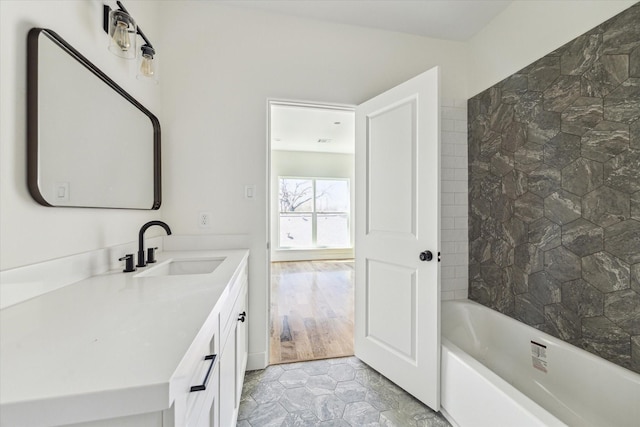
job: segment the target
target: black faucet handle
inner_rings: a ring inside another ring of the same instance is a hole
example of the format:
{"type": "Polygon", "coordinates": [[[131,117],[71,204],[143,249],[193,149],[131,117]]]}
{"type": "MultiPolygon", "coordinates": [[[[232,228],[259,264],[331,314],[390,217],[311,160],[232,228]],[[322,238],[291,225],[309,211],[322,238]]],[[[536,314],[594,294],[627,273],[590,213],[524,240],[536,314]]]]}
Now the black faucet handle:
{"type": "Polygon", "coordinates": [[[134,255],[132,254],[127,254],[123,257],[118,259],[120,260],[118,261],[125,261],[125,269],[122,271],[126,273],[136,271],[136,269],[134,266],[134,255]]]}
{"type": "Polygon", "coordinates": [[[147,264],[157,262],[155,258],[155,251],[159,248],[157,247],[149,247],[151,248],[147,248],[147,264]]]}

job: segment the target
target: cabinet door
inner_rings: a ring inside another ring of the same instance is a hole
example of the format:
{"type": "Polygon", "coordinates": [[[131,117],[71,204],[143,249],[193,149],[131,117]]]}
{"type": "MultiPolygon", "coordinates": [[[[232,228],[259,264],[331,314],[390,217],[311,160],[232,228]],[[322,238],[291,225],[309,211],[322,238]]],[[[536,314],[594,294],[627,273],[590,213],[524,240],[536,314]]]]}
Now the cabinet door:
{"type": "Polygon", "coordinates": [[[235,354],[236,364],[235,368],[236,378],[235,384],[236,388],[235,399],[235,406],[238,410],[240,403],[248,354],[248,340],[247,327],[248,323],[247,304],[247,292],[245,287],[238,297],[237,310],[239,314],[235,340],[236,348],[235,354]]]}
{"type": "Polygon", "coordinates": [[[235,371],[236,351],[236,329],[238,321],[234,324],[222,351],[220,359],[220,381],[219,398],[220,426],[231,426],[235,425],[234,413],[236,405],[235,402],[235,391],[236,375],[235,371]]]}
{"type": "Polygon", "coordinates": [[[227,319],[227,332],[220,337],[223,342],[220,363],[219,421],[221,427],[235,425],[239,408],[247,360],[248,341],[247,326],[247,282],[245,274],[236,285],[237,292],[227,319]]]}

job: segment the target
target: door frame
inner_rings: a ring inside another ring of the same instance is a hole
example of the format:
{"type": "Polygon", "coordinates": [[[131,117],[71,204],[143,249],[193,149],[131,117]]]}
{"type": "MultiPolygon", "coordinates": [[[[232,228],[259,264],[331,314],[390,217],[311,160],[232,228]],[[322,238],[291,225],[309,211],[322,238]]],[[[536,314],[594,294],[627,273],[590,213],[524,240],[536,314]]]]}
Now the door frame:
{"type": "MultiPolygon", "coordinates": [[[[266,262],[266,270],[268,274],[267,280],[266,317],[266,366],[270,366],[270,350],[271,344],[270,340],[271,336],[270,328],[271,316],[271,301],[272,297],[271,292],[272,285],[271,278],[271,253],[273,241],[271,241],[272,233],[271,227],[272,221],[272,210],[271,195],[273,190],[271,180],[272,161],[271,132],[271,105],[281,105],[338,110],[351,111],[355,114],[356,105],[349,104],[329,103],[313,101],[295,100],[280,98],[267,98],[266,107],[266,131],[266,184],[266,247],[267,251],[266,262]]],[[[354,254],[356,249],[355,244],[354,224],[355,220],[355,173],[354,178],[351,184],[351,231],[353,248],[354,254]]],[[[355,144],[355,132],[354,134],[354,146],[355,144]]]]}

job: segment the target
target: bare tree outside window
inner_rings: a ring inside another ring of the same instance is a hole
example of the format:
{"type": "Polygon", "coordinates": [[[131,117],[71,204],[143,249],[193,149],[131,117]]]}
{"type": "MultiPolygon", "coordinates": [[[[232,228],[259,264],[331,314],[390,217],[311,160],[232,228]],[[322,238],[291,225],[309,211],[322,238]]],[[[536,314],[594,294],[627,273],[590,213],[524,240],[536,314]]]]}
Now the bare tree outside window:
{"type": "Polygon", "coordinates": [[[279,194],[280,212],[289,212],[302,211],[309,212],[313,210],[312,202],[313,200],[313,186],[311,180],[293,179],[280,179],[279,194]]]}
{"type": "Polygon", "coordinates": [[[280,237],[279,244],[280,248],[350,247],[349,216],[349,181],[344,179],[294,178],[279,178],[280,237]]]}

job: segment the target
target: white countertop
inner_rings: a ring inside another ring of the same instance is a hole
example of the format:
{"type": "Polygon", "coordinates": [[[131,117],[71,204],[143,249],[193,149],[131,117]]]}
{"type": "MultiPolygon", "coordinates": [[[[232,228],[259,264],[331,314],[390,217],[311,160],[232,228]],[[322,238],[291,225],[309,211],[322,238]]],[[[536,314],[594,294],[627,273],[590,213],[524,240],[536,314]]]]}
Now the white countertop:
{"type": "Polygon", "coordinates": [[[158,258],[159,262],[173,258],[226,257],[225,261],[210,274],[154,277],[135,277],[142,269],[134,273],[123,273],[119,270],[91,277],[0,311],[0,420],[2,425],[12,425],[15,416],[31,416],[45,424],[72,413],[80,421],[100,416],[102,411],[123,415],[167,409],[171,406],[170,384],[177,367],[219,300],[227,285],[240,274],[240,266],[248,256],[248,250],[164,252],[158,258]]]}

